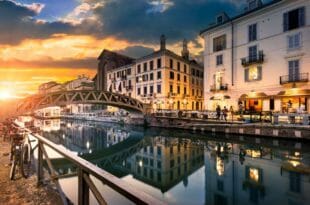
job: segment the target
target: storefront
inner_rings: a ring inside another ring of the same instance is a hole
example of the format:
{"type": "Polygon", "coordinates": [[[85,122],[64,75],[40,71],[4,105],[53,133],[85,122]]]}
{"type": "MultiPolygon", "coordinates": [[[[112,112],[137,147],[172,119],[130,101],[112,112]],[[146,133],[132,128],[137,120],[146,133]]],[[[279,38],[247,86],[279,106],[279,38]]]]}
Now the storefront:
{"type": "Polygon", "coordinates": [[[208,109],[212,110],[216,110],[216,107],[219,105],[221,108],[222,110],[226,105],[226,107],[228,110],[231,104],[230,103],[230,96],[221,94],[216,94],[210,98],[211,107],[208,109]]]}
{"type": "MultiPolygon", "coordinates": [[[[264,105],[267,103],[265,102],[269,103],[269,98],[266,94],[262,92],[258,93],[254,92],[252,92],[248,94],[244,94],[240,96],[239,102],[242,103],[243,107],[246,111],[254,111],[258,112],[265,111],[266,109],[264,105]]],[[[269,111],[270,108],[268,108],[269,111]]],[[[269,105],[267,106],[269,107],[269,105]]]]}
{"type": "Polygon", "coordinates": [[[306,89],[302,90],[297,88],[293,88],[288,90],[279,92],[276,97],[280,100],[281,112],[287,113],[310,112],[310,107],[309,103],[310,99],[310,90],[306,89]]]}

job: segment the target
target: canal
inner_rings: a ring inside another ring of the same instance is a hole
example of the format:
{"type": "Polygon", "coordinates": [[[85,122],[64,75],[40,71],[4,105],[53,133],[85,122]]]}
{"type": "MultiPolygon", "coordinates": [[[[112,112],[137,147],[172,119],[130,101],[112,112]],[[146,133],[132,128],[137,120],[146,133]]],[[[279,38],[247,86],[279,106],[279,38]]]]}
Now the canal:
{"type": "MultiPolygon", "coordinates": [[[[220,135],[212,133],[188,132],[182,130],[152,129],[144,129],[140,127],[129,127],[116,124],[74,121],[65,121],[56,119],[47,121],[35,120],[35,126],[40,127],[42,135],[55,143],[62,145],[79,156],[91,162],[121,179],[132,185],[133,189],[141,190],[169,204],[184,204],[188,205],[203,204],[217,204],[225,205],[271,204],[276,201],[280,204],[297,205],[310,204],[310,146],[308,142],[260,138],[231,135],[220,135]]],[[[96,179],[93,179],[96,185],[109,204],[132,204],[129,201],[96,179]]],[[[69,177],[60,180],[61,187],[72,202],[77,204],[77,177],[69,177]]],[[[76,172],[76,167],[68,161],[53,153],[49,153],[52,158],[52,162],[60,174],[69,174],[76,172]]],[[[93,196],[91,194],[91,204],[96,204],[93,196]]]]}

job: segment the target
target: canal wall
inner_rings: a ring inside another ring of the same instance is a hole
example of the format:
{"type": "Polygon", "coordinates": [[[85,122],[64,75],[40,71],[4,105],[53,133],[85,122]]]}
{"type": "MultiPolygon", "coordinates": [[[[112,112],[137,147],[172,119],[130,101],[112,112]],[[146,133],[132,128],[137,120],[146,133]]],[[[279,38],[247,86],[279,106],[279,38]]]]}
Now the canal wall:
{"type": "Polygon", "coordinates": [[[292,125],[274,125],[267,123],[252,123],[232,122],[214,121],[198,119],[183,119],[171,117],[160,117],[150,116],[146,117],[148,126],[153,127],[170,128],[183,129],[195,131],[200,132],[205,132],[222,133],[243,135],[269,137],[280,138],[301,139],[305,139],[310,140],[310,126],[292,125]]]}

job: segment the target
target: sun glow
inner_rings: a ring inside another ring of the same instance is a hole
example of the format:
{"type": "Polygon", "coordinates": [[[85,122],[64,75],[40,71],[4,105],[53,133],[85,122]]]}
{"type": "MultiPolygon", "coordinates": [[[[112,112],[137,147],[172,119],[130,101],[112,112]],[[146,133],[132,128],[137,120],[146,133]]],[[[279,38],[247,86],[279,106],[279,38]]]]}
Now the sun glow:
{"type": "Polygon", "coordinates": [[[0,90],[0,100],[4,100],[12,98],[12,97],[11,93],[7,90],[0,90]]]}

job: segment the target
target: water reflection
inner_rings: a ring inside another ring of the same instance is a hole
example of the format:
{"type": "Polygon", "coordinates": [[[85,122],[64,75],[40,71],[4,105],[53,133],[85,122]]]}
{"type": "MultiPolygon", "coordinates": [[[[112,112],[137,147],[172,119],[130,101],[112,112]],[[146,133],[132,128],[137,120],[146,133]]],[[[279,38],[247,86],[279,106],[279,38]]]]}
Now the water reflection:
{"type": "MultiPolygon", "coordinates": [[[[270,204],[277,202],[284,204],[309,204],[310,198],[306,193],[310,193],[310,152],[308,143],[279,140],[263,139],[248,137],[215,136],[207,134],[199,134],[157,129],[145,129],[134,127],[122,127],[118,125],[79,122],[75,121],[55,121],[48,123],[41,123],[49,126],[49,128],[41,127],[44,136],[57,143],[77,153],[82,157],[92,162],[98,166],[132,184],[135,188],[140,189],[170,204],[270,204]]],[[[75,172],[75,166],[62,159],[54,159],[55,166],[60,173],[70,173],[75,172]]],[[[108,202],[117,204],[119,199],[113,198],[108,202]]]]}

